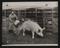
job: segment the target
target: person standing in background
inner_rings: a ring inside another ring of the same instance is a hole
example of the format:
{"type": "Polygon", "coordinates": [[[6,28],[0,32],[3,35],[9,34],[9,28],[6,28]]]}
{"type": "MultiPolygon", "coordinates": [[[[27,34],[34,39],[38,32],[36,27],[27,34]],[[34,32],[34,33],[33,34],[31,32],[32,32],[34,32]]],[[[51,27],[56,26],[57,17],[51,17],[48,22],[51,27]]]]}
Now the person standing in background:
{"type": "Polygon", "coordinates": [[[12,12],[9,16],[9,31],[16,31],[16,26],[15,28],[14,23],[17,19],[18,21],[18,18],[13,11],[12,12]]]}

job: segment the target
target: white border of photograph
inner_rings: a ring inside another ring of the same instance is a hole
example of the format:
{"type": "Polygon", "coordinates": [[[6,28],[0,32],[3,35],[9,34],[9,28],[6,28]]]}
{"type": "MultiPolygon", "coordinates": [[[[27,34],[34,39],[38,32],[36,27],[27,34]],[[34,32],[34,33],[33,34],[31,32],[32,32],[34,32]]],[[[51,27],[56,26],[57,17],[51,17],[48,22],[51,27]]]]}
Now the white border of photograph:
{"type": "Polygon", "coordinates": [[[1,45],[4,46],[58,46],[58,44],[8,44],[6,45],[1,45]]]}

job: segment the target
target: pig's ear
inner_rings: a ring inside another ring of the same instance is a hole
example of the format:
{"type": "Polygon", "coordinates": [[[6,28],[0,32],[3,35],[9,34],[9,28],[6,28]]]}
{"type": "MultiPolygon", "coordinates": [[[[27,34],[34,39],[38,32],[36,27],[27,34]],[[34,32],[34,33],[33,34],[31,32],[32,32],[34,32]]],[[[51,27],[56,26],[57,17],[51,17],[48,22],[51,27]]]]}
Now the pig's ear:
{"type": "Polygon", "coordinates": [[[45,27],[42,29],[45,30],[45,27]]]}

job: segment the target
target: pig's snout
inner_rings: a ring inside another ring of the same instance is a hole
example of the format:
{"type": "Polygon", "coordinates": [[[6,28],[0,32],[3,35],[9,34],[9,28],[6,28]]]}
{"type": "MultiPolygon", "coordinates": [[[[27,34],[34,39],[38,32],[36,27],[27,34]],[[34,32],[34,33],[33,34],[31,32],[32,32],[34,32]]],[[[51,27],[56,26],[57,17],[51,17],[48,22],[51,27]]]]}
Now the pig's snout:
{"type": "Polygon", "coordinates": [[[43,37],[44,36],[42,32],[36,34],[39,35],[41,37],[43,37]]]}
{"type": "Polygon", "coordinates": [[[40,36],[43,37],[44,37],[43,33],[41,33],[40,36]]]}

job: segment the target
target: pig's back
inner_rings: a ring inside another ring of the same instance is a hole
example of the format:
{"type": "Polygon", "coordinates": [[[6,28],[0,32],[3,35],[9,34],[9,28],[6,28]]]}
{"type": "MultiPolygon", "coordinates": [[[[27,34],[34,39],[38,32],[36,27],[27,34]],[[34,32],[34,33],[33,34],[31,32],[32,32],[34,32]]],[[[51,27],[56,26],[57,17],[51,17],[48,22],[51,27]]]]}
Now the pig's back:
{"type": "Polygon", "coordinates": [[[30,21],[26,21],[22,24],[21,28],[26,29],[24,30],[29,30],[29,32],[32,28],[33,30],[33,26],[31,22],[30,21]]]}

